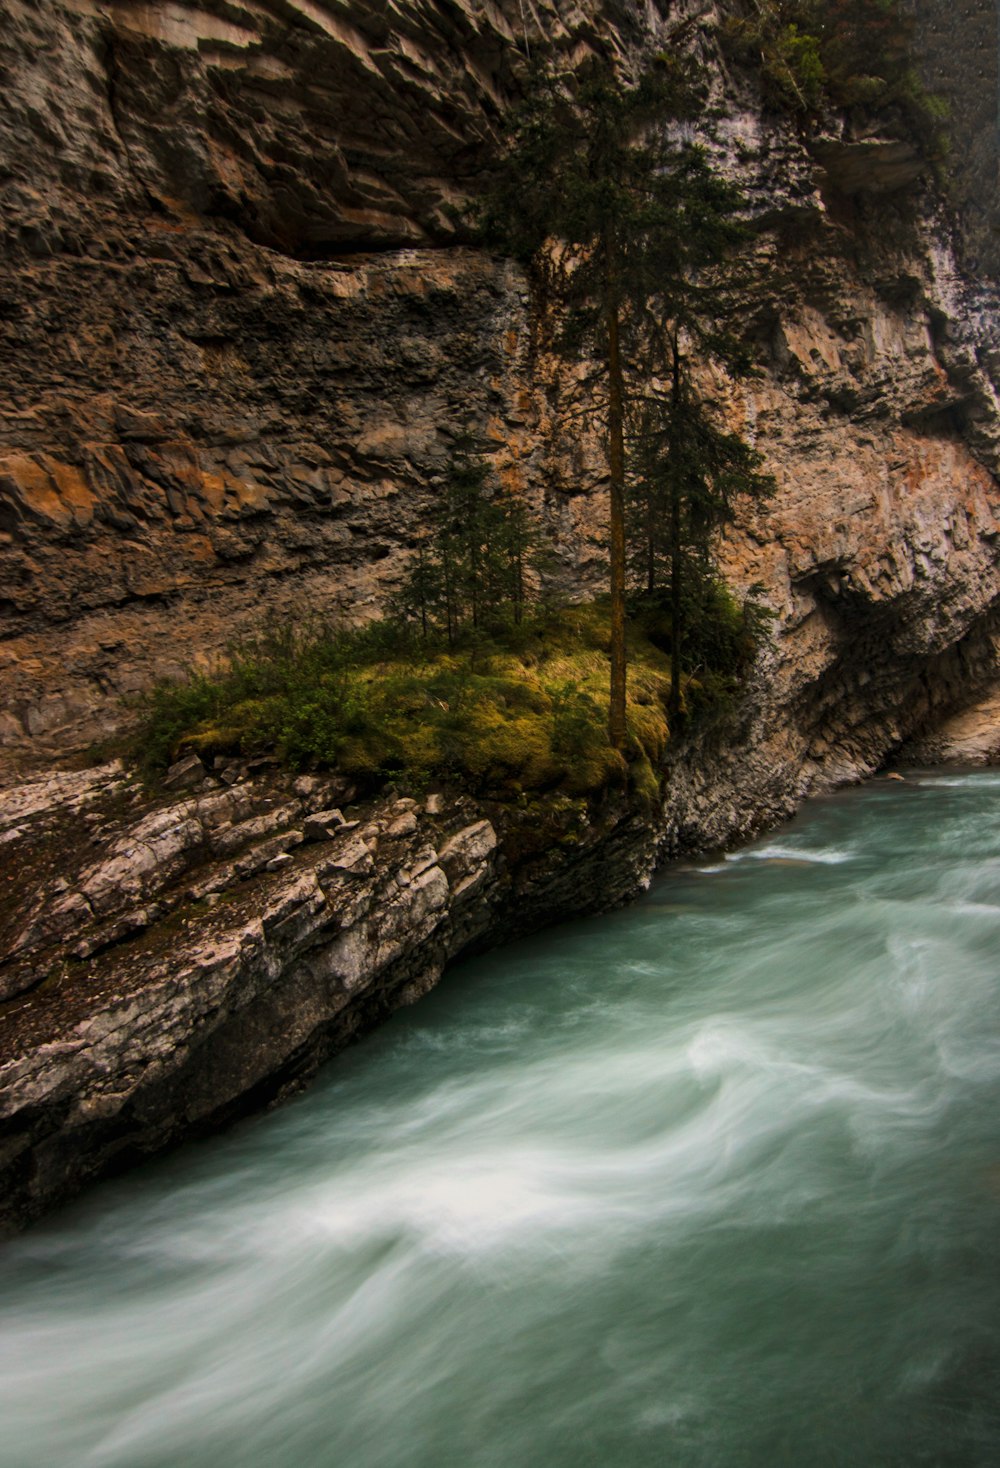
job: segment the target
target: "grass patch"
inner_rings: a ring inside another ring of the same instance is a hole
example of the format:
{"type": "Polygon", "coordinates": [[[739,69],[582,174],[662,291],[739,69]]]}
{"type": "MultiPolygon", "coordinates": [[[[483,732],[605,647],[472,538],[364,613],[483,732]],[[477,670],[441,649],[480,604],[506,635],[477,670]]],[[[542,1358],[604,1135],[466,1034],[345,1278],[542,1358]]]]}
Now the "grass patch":
{"type": "Polygon", "coordinates": [[[628,741],[624,755],[612,748],[607,738],[609,609],[601,602],[562,609],[493,637],[450,649],[423,642],[417,635],[383,622],[355,632],[323,624],[270,625],[231,648],[224,664],[212,674],[194,674],[184,682],[159,685],[144,698],[134,752],[148,777],[154,777],[186,750],[203,756],[275,753],[293,769],[335,768],[370,790],[393,778],[418,787],[432,780],[454,781],[484,798],[514,799],[527,792],[557,792],[583,797],[613,786],[630,787],[640,799],[654,801],[660,788],[656,770],[668,741],[669,660],[640,627],[631,631],[629,656],[628,741]]]}

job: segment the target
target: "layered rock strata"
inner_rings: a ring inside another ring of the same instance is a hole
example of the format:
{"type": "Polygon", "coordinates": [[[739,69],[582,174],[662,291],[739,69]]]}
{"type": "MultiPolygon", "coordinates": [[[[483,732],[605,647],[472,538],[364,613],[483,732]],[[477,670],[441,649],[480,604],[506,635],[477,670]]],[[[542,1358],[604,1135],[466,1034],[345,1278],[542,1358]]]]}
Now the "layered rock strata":
{"type": "Polygon", "coordinates": [[[4,995],[0,1041],[0,1230],[17,1227],[92,1177],[279,1097],[302,1083],[322,1060],[399,1004],[425,993],[456,953],[515,936],[551,918],[626,899],[647,879],[655,857],[656,832],[619,801],[589,811],[582,802],[550,802],[542,813],[479,809],[465,798],[397,799],[341,810],[342,781],[228,771],[232,783],[203,779],[182,796],[150,803],[112,766],[55,780],[43,776],[0,802],[0,847],[6,859],[2,923],[9,960],[0,967],[4,995]]]}
{"type": "MultiPolygon", "coordinates": [[[[313,610],[372,616],[398,578],[447,468],[455,436],[469,426],[482,436],[506,485],[521,489],[544,520],[556,553],[555,589],[583,595],[602,584],[605,513],[601,448],[560,411],[586,407],[579,382],[538,360],[525,282],[510,265],[456,244],[445,201],[472,184],[483,138],[536,30],[561,43],[568,59],[629,40],[628,6],[482,4],[355,6],[277,2],[143,5],[77,0],[39,7],[15,0],[0,17],[6,105],[0,124],[3,274],[0,280],[0,761],[19,766],[100,740],[123,721],[122,696],[215,657],[261,615],[313,610]]],[[[956,274],[945,224],[911,201],[920,160],[906,144],[830,124],[810,139],[760,111],[748,81],[730,78],[719,160],[745,187],[759,231],[757,290],[747,306],[766,375],[740,394],[719,382],[733,415],[763,447],[782,487],[773,510],[734,536],[728,563],[738,582],[763,581],[780,616],[780,660],[798,681],[840,658],[839,638],[819,629],[893,605],[929,656],[954,643],[993,597],[992,487],[998,437],[996,314],[992,297],[956,274]]],[[[664,6],[630,21],[655,35],[681,18],[664,6]]]]}
{"type": "Polygon", "coordinates": [[[474,180],[479,146],[538,28],[556,38],[570,62],[594,48],[630,45],[629,25],[662,37],[682,12],[561,1],[334,6],[318,0],[203,0],[200,4],[11,0],[0,16],[2,212],[0,456],[0,1119],[8,1227],[24,1221],[89,1177],[281,1094],[357,1031],[433,983],[451,957],[551,920],[626,900],[663,858],[730,842],[790,812],[802,797],[872,771],[929,732],[996,685],[1000,536],[997,310],[992,286],[959,273],[946,220],[918,192],[919,158],[899,138],[860,135],[835,118],[812,138],[761,112],[751,78],[726,77],[717,156],[749,193],[757,280],[744,305],[763,371],[743,385],[706,377],[724,413],[764,450],[780,494],[728,532],[721,559],[735,588],[760,584],[775,614],[772,639],[744,701],[725,725],[672,752],[662,811],[636,811],[618,796],[590,809],[557,798],[530,808],[385,801],[356,809],[331,776],[296,783],[269,770],[178,771],[182,791],[151,802],[118,771],[31,773],[121,727],[124,695],[214,657],[263,615],[318,611],[371,616],[398,579],[466,425],[483,436],[502,481],[529,497],[554,545],[556,589],[583,595],[602,585],[606,510],[600,443],[574,426],[588,406],[586,382],[541,352],[525,281],[514,267],[457,242],[449,206],[474,180]]]}

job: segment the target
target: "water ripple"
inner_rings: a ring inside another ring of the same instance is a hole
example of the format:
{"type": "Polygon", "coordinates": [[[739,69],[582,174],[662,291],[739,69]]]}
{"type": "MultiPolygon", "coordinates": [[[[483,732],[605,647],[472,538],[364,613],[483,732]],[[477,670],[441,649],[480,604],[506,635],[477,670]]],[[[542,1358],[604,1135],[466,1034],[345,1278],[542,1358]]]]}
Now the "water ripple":
{"type": "Polygon", "coordinates": [[[1000,777],[989,773],[881,783],[819,803],[781,833],[723,861],[665,875],[633,909],[562,928],[456,970],[438,991],[329,1069],[309,1095],[281,1111],[105,1187],[8,1248],[0,1263],[0,1466],[7,1468],[597,1468],[922,1468],[993,1468],[1000,1459],[1000,1276],[994,1257],[1000,1214],[1000,777]]]}

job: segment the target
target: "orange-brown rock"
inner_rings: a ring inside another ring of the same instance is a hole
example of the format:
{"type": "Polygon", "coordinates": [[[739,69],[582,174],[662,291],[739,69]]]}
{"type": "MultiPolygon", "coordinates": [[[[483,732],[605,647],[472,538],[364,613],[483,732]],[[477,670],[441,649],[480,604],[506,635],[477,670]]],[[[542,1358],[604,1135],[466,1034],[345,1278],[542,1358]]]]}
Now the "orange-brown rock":
{"type": "MultiPolygon", "coordinates": [[[[474,185],[480,142],[520,73],[533,26],[575,58],[600,45],[628,48],[639,35],[624,6],[551,0],[536,10],[465,0],[445,8],[257,0],[170,4],[56,0],[44,7],[13,0],[0,19],[7,106],[2,128],[4,277],[0,283],[0,750],[18,762],[84,746],[121,722],[122,696],[213,658],[254,619],[304,608],[371,616],[400,573],[458,433],[469,423],[485,436],[504,482],[518,485],[548,521],[564,590],[589,591],[602,582],[604,517],[599,439],[562,421],[554,409],[584,392],[572,373],[530,370],[526,284],[513,267],[457,244],[448,203],[474,185]]],[[[988,298],[957,276],[943,225],[924,204],[911,207],[892,168],[866,181],[852,160],[879,150],[830,121],[811,145],[759,110],[734,91],[719,144],[760,221],[758,290],[748,305],[767,375],[739,393],[720,380],[716,388],[764,449],[783,489],[774,506],[730,538],[725,557],[737,581],[764,581],[781,616],[769,698],[772,722],[803,722],[803,751],[845,678],[848,648],[866,644],[919,661],[958,645],[990,611],[996,590],[993,479],[999,428],[988,298]]],[[[921,712],[904,658],[885,679],[885,724],[907,732],[921,712]]]]}
{"type": "MultiPolygon", "coordinates": [[[[283,1092],[360,1028],[434,983],[448,957],[544,921],[625,900],[663,857],[732,841],[789,812],[804,795],[871,772],[916,736],[926,753],[957,748],[927,737],[996,688],[1000,593],[1000,360],[995,287],[960,273],[950,233],[908,144],[830,117],[813,139],[761,109],[752,78],[717,74],[719,161],[745,188],[757,233],[744,322],[760,348],[761,374],[739,385],[704,370],[722,412],[762,448],[780,493],[727,531],[720,558],[734,587],[763,586],[775,631],[724,739],[673,747],[664,809],[642,816],[621,801],[566,813],[573,841],[539,852],[516,831],[505,858],[501,816],[442,796],[357,810],[334,778],[177,769],[165,798],[149,801],[117,771],[36,772],[121,725],[124,696],[212,659],[267,612],[373,616],[399,577],[463,429],[481,434],[503,482],[527,495],[552,537],[556,589],[585,595],[604,583],[606,510],[600,439],[585,377],[534,352],[527,285],[517,268],[460,242],[449,205],[474,188],[483,138],[522,73],[525,47],[543,31],[572,63],[596,48],[661,44],[682,7],[611,0],[394,0],[46,0],[9,0],[0,12],[0,249],[0,1159],[9,1224],[25,1220],[90,1176],[283,1092]]],[[[684,34],[711,61],[712,38],[696,17],[684,34]]]]}

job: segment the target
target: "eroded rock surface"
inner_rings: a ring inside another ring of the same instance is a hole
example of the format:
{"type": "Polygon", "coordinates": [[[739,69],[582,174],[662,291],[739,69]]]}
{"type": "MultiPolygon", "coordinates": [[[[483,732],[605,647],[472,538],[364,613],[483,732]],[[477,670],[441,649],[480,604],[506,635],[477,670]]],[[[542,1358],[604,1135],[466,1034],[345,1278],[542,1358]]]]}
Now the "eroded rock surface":
{"type": "MultiPolygon", "coordinates": [[[[302,3],[285,0],[156,4],[12,0],[0,16],[6,106],[0,124],[3,271],[0,292],[0,760],[36,761],[106,736],[123,720],[122,696],[212,659],[263,615],[320,609],[372,616],[398,579],[463,428],[483,433],[503,482],[525,492],[553,539],[556,588],[584,595],[603,580],[605,511],[601,446],[558,414],[583,388],[534,350],[525,280],[510,265],[457,244],[446,203],[474,186],[482,139],[516,81],[533,28],[561,46],[569,63],[596,48],[667,36],[681,11],[553,0],[541,6],[461,0],[447,6],[302,3]]],[[[896,647],[932,657],[961,638],[994,597],[998,317],[990,292],[957,274],[944,221],[913,197],[914,150],[830,123],[810,140],[760,109],[742,81],[720,126],[720,159],[747,191],[759,229],[758,282],[746,305],[767,373],[741,394],[718,382],[734,416],[764,448],[783,488],[779,501],[732,538],[728,565],[739,582],[763,581],[780,613],[778,662],[795,688],[839,678],[848,638],[896,647]]],[[[788,717],[784,672],[777,683],[774,718],[788,717]]],[[[686,33],[709,54],[707,31],[686,33]]]]}
{"type": "MultiPolygon", "coordinates": [[[[474,187],[482,137],[518,80],[525,38],[542,29],[573,63],[593,48],[662,40],[684,9],[569,0],[375,4],[373,0],[10,1],[0,12],[5,105],[0,120],[0,768],[0,1139],[8,1224],[25,1220],[90,1176],[283,1093],[361,1028],[433,983],[450,957],[550,920],[626,900],[660,859],[741,839],[812,793],[864,775],[997,685],[1000,319],[993,286],[964,277],[910,145],[831,120],[811,139],[760,109],[751,79],[724,77],[717,158],[749,195],[757,276],[744,305],[763,371],[743,385],[705,377],[726,415],[763,448],[781,493],[728,531],[721,558],[736,589],[760,583],[775,614],[773,641],[740,708],[709,741],[672,751],[662,812],[556,802],[544,811],[488,810],[445,795],[362,807],[332,778],[181,766],[164,798],[150,802],[120,768],[50,772],[40,767],[121,726],[122,696],[212,659],[263,615],[325,610],[370,617],[398,580],[464,428],[481,433],[504,483],[525,493],[552,538],[555,588],[579,596],[603,584],[606,508],[600,443],[559,410],[587,408],[585,380],[544,356],[519,271],[460,242],[449,206],[474,187]]],[[[711,49],[695,22],[688,43],[711,49]]]]}
{"type": "Polygon", "coordinates": [[[985,697],[952,713],[939,724],[928,729],[904,747],[901,753],[908,763],[935,765],[945,763],[976,766],[1000,764],[1000,692],[994,690],[985,697]]]}
{"type": "Polygon", "coordinates": [[[302,1083],[323,1059],[396,1007],[425,993],[457,953],[515,936],[550,918],[627,899],[646,881],[655,859],[657,832],[619,800],[590,810],[579,800],[546,806],[547,838],[532,852],[521,827],[537,838],[538,814],[481,810],[465,798],[385,799],[349,810],[339,822],[328,821],[332,798],[343,798],[343,781],[256,774],[221,790],[212,776],[180,799],[149,801],[116,765],[82,775],[34,782],[32,796],[0,797],[0,841],[6,862],[0,915],[6,939],[0,976],[0,1229],[15,1227],[109,1168],[279,1097],[302,1083]]]}

